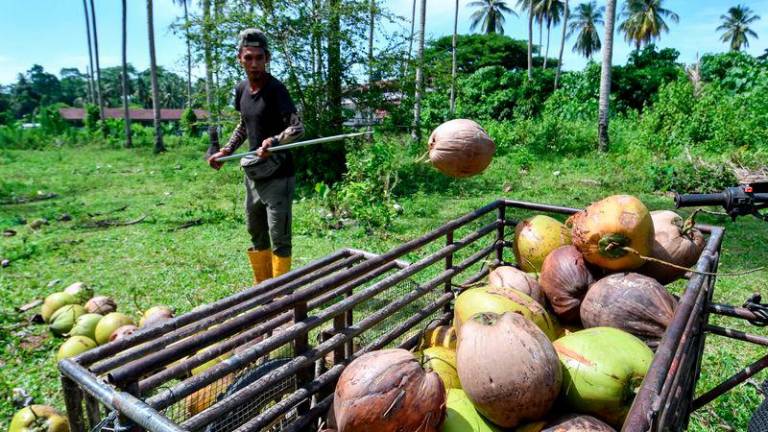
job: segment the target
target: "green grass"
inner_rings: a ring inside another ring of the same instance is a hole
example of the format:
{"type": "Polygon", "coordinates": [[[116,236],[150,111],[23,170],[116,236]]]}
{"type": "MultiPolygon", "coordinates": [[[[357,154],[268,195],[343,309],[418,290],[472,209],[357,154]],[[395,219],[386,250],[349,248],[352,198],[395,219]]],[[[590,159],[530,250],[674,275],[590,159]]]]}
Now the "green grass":
{"type": "MultiPolygon", "coordinates": [[[[63,406],[54,357],[61,340],[50,338],[45,327],[23,325],[28,315],[15,313],[14,308],[80,280],[92,285],[98,293],[115,297],[121,310],[134,314],[155,304],[168,304],[183,312],[231,294],[250,284],[251,274],[244,251],[249,244],[243,217],[242,172],[230,165],[215,173],[201,160],[202,148],[177,147],[158,157],[146,149],[120,150],[93,147],[74,148],[62,147],[45,151],[0,150],[0,202],[47,192],[57,192],[58,198],[30,203],[0,205],[0,230],[14,229],[18,235],[0,238],[0,257],[11,259],[11,266],[0,270],[0,417],[0,429],[5,429],[14,410],[11,403],[12,388],[23,387],[37,402],[63,406]],[[87,227],[95,221],[109,218],[127,222],[145,216],[142,222],[128,226],[104,228],[87,227]],[[45,217],[50,223],[36,230],[22,223],[45,217]],[[69,222],[56,221],[65,212],[73,217],[69,222]],[[177,228],[191,220],[200,223],[185,229],[177,228]],[[98,216],[88,216],[126,207],[122,210],[98,216]],[[52,280],[61,280],[54,288],[47,287],[52,280]],[[33,342],[42,335],[43,340],[36,348],[33,342]]],[[[320,201],[307,191],[313,189],[299,177],[301,188],[294,210],[294,262],[297,267],[345,246],[383,252],[499,197],[580,207],[608,194],[623,192],[637,194],[653,209],[673,207],[670,196],[646,192],[642,176],[646,168],[630,155],[588,156],[580,158],[550,158],[522,171],[512,155],[498,156],[485,174],[470,179],[411,185],[406,177],[400,183],[413,193],[395,195],[405,211],[386,229],[369,231],[360,224],[338,229],[327,229],[322,222],[320,201]]],[[[720,270],[737,272],[768,264],[768,225],[750,218],[733,222],[712,216],[703,216],[701,222],[725,225],[727,231],[720,270]]],[[[761,398],[752,386],[745,384],[695,415],[691,431],[731,428],[742,431],[761,398]]],[[[699,391],[707,390],[761,355],[765,350],[709,336],[699,391]]],[[[768,270],[718,280],[715,300],[740,305],[752,291],[768,292],[768,270]]],[[[768,333],[733,320],[717,319],[719,323],[764,335],[768,333]]]]}

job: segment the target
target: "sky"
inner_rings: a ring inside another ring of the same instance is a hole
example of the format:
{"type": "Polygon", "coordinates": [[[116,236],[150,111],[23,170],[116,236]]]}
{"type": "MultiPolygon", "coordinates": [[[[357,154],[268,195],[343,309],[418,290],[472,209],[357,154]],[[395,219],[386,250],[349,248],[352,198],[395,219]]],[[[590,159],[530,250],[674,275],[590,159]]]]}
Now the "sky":
{"type": "MultiPolygon", "coordinates": [[[[15,82],[19,73],[23,73],[34,64],[41,64],[46,71],[58,74],[63,67],[77,67],[83,72],[88,61],[84,14],[82,0],[0,0],[0,84],[6,85],[15,82]]],[[[657,42],[658,47],[671,47],[681,51],[680,62],[695,63],[698,54],[727,51],[727,47],[716,30],[728,8],[737,4],[746,5],[763,18],[752,26],[760,38],[751,40],[748,52],[754,55],[762,54],[768,47],[768,0],[665,0],[665,7],[681,16],[678,25],[669,21],[670,31],[657,42]]],[[[155,33],[158,64],[184,76],[186,47],[181,34],[174,34],[170,27],[183,13],[181,7],[174,5],[172,0],[154,0],[155,33]]],[[[94,0],[96,9],[101,67],[119,66],[121,57],[121,2],[117,0],[94,0]]],[[[142,0],[128,0],[128,61],[142,71],[149,65],[146,16],[146,2],[142,0]]],[[[452,34],[453,28],[454,0],[427,0],[426,30],[428,39],[452,34]]],[[[505,35],[521,39],[527,39],[527,18],[524,13],[520,17],[506,16],[505,35]]],[[[564,56],[564,69],[577,70],[584,67],[586,59],[571,51],[574,41],[568,40],[564,56]]],[[[461,35],[470,33],[470,16],[473,10],[466,5],[473,0],[459,0],[459,19],[458,30],[461,35]]],[[[384,0],[384,7],[410,20],[412,0],[384,0]]],[[[624,64],[632,48],[619,34],[615,39],[614,64],[624,64]]],[[[562,29],[556,27],[552,29],[550,57],[556,57],[562,29]]],[[[383,41],[394,29],[391,25],[381,29],[376,40],[383,41]]],[[[584,0],[570,0],[572,6],[584,0]]],[[[507,0],[508,5],[515,5],[517,1],[507,0]]],[[[203,73],[199,68],[194,73],[199,76],[203,73]]],[[[604,4],[605,0],[597,0],[598,4],[604,4]]],[[[533,39],[539,40],[536,31],[533,39]]]]}

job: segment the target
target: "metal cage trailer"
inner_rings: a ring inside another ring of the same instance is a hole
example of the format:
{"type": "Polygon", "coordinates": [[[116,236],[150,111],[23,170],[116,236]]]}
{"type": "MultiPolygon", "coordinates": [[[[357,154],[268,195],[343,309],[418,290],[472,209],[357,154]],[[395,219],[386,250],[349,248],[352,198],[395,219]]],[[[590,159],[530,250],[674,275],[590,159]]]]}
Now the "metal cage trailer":
{"type": "MultiPolygon", "coordinates": [[[[178,432],[314,431],[321,427],[332,402],[333,389],[345,365],[365,352],[390,347],[414,348],[425,329],[450,322],[455,293],[483,279],[492,267],[512,263],[512,232],[519,221],[534,214],[572,215],[578,209],[500,199],[452,221],[427,234],[379,255],[355,249],[343,249],[288,273],[182,315],[59,363],[66,406],[73,432],[97,429],[178,432]]],[[[760,321],[753,309],[712,304],[715,282],[717,271],[724,229],[714,226],[696,225],[707,237],[706,246],[687,285],[622,429],[631,432],[685,429],[691,413],[768,366],[767,355],[696,399],[693,394],[699,377],[706,333],[710,333],[768,346],[767,338],[707,324],[710,313],[760,321]]]]}

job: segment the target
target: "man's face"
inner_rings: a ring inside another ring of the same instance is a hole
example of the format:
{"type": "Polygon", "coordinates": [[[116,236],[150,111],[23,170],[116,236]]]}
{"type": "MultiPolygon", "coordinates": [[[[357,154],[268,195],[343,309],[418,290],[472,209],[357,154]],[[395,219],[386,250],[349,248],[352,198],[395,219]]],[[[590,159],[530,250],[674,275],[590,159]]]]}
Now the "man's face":
{"type": "Polygon", "coordinates": [[[266,65],[269,60],[264,49],[260,47],[243,47],[240,51],[238,58],[241,65],[244,69],[249,78],[257,80],[261,78],[266,71],[266,65]]]}

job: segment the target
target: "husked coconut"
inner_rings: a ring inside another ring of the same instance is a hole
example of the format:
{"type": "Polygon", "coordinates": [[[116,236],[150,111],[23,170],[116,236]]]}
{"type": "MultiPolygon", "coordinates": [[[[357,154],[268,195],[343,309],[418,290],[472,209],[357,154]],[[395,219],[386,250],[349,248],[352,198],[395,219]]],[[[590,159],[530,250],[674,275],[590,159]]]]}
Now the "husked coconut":
{"type": "Polygon", "coordinates": [[[529,296],[545,307],[546,305],[546,298],[543,293],[540,285],[536,278],[515,267],[509,266],[499,266],[489,273],[489,285],[493,287],[502,288],[509,288],[517,290],[529,296]]]}
{"type": "Polygon", "coordinates": [[[429,137],[429,157],[432,164],[442,173],[452,177],[460,178],[472,176],[480,173],[489,166],[496,148],[494,143],[483,128],[474,121],[466,119],[454,119],[446,122],[437,127],[429,137]]]}

